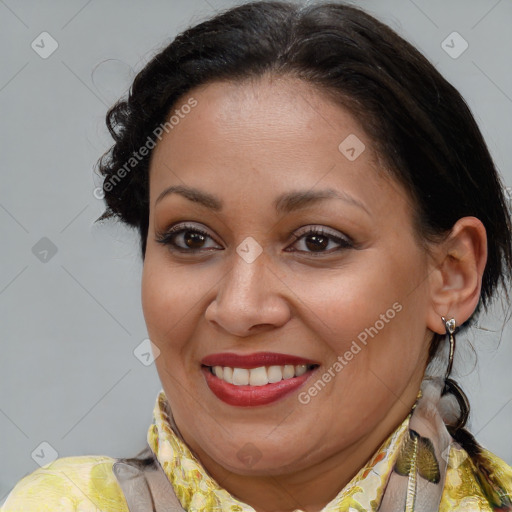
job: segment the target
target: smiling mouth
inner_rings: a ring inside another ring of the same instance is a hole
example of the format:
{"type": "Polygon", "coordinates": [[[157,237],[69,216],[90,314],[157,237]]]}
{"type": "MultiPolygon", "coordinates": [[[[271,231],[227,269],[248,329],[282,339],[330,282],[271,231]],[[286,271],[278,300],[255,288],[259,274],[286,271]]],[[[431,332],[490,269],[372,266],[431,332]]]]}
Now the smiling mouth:
{"type": "Polygon", "coordinates": [[[250,369],[244,368],[202,365],[202,367],[207,369],[210,373],[226,383],[238,386],[264,386],[299,377],[317,368],[319,364],[300,364],[298,365],[280,365],[262,366],[250,369]]]}

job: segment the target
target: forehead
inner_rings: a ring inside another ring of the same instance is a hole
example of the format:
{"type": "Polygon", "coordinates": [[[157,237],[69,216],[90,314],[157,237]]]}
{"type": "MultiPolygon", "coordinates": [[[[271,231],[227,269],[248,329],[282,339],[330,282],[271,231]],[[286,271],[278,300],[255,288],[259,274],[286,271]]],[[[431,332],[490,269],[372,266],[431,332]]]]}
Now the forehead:
{"type": "Polygon", "coordinates": [[[150,197],[152,205],[165,188],[174,185],[188,185],[214,191],[222,197],[227,191],[239,197],[257,199],[279,195],[291,189],[335,188],[376,206],[385,202],[407,201],[406,192],[379,167],[377,154],[361,123],[349,112],[334,102],[326,94],[304,81],[288,77],[264,77],[259,79],[241,82],[214,82],[190,91],[176,103],[171,114],[176,122],[157,145],[153,153],[150,169],[150,197]],[[193,103],[193,108],[184,107],[193,103]]]}

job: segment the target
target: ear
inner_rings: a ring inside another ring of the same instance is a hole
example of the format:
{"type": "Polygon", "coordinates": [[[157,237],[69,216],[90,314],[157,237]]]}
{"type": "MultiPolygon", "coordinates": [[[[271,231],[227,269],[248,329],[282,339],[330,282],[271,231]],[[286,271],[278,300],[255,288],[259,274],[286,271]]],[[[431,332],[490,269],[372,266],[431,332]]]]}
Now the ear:
{"type": "Polygon", "coordinates": [[[487,260],[487,239],[485,227],[480,220],[474,217],[463,217],[456,222],[447,238],[436,246],[433,251],[434,255],[433,266],[430,270],[429,278],[430,304],[427,315],[427,327],[437,333],[442,334],[446,332],[441,316],[448,320],[454,318],[458,326],[468,320],[476,308],[479,301],[483,274],[487,260]]]}

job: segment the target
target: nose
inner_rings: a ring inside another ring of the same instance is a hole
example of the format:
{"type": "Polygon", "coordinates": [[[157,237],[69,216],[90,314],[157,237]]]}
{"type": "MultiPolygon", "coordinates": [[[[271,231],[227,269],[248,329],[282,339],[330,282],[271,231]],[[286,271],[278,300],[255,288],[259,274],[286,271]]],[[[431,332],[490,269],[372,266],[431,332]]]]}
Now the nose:
{"type": "Polygon", "coordinates": [[[288,288],[269,265],[264,253],[250,263],[246,261],[235,252],[231,269],[220,281],[215,299],[210,303],[205,313],[205,319],[233,336],[244,337],[280,327],[288,321],[291,315],[290,306],[285,294],[288,288]]]}

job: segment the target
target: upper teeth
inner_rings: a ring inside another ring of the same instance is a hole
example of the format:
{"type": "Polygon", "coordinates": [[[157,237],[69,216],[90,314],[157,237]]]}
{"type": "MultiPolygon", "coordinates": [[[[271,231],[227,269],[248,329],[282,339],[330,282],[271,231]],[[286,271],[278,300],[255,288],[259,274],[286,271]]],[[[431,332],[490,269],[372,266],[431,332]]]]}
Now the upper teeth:
{"type": "Polygon", "coordinates": [[[273,383],[303,375],[309,369],[307,364],[296,365],[292,365],[261,367],[250,369],[236,368],[217,366],[211,367],[211,371],[219,378],[231,384],[238,385],[242,385],[261,386],[269,383],[273,383]]]}

